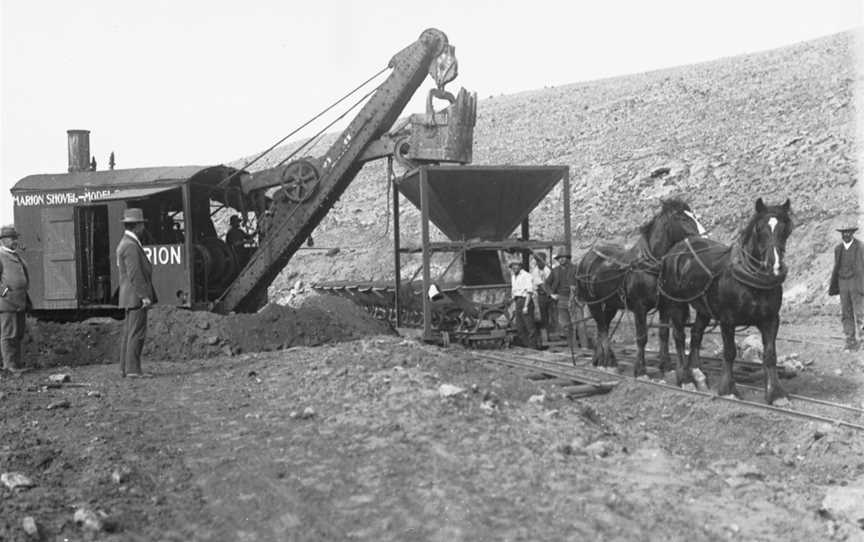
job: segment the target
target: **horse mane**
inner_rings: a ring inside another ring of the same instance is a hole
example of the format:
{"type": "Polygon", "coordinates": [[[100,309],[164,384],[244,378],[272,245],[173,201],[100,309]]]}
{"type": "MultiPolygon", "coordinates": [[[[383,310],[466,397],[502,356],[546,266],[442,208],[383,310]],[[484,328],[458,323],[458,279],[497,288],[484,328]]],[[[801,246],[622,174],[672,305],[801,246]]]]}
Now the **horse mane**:
{"type": "Polygon", "coordinates": [[[739,234],[742,245],[746,245],[749,241],[752,235],[758,221],[765,216],[775,216],[784,222],[788,225],[788,233],[794,229],[794,222],[791,214],[784,209],[783,205],[774,205],[770,206],[766,206],[762,212],[755,212],[745,226],[741,230],[739,234]]]}
{"type": "Polygon", "coordinates": [[[647,239],[648,235],[652,230],[657,220],[661,215],[676,212],[691,211],[690,205],[678,197],[665,200],[661,200],[661,210],[639,228],[640,234],[647,239]]]}

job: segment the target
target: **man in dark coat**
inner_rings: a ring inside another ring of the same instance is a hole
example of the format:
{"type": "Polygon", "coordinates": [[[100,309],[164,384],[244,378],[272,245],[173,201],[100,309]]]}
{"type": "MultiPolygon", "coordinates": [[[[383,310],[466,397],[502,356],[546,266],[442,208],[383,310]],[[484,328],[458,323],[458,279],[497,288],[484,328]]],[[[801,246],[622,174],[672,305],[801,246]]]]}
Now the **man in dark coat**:
{"type": "Polygon", "coordinates": [[[846,351],[854,351],[860,347],[855,333],[864,323],[864,246],[853,235],[857,227],[846,227],[836,230],[841,233],[842,242],[835,247],[835,260],[829,288],[829,295],[839,295],[841,306],[841,319],[844,333],[846,337],[846,351]]]}
{"type": "Polygon", "coordinates": [[[152,266],[144,251],[140,240],[145,232],[145,220],[141,209],[129,208],[124,211],[123,222],[125,226],[124,234],[116,248],[117,263],[119,271],[119,306],[125,310],[125,316],[120,355],[121,375],[133,377],[144,376],[141,369],[141,354],[146,334],[148,308],[157,301],[152,283],[152,266]]]}
{"type": "Polygon", "coordinates": [[[19,372],[22,368],[21,360],[22,354],[21,342],[25,333],[25,313],[28,301],[29,276],[26,263],[18,252],[18,233],[13,225],[0,227],[0,350],[3,360],[3,369],[12,372],[19,372]]]}
{"type": "Polygon", "coordinates": [[[573,348],[578,345],[574,333],[574,327],[570,311],[571,287],[575,285],[575,269],[572,264],[572,259],[570,253],[563,251],[554,257],[559,265],[553,269],[546,281],[546,287],[557,306],[556,311],[558,333],[566,337],[569,346],[573,348]]]}

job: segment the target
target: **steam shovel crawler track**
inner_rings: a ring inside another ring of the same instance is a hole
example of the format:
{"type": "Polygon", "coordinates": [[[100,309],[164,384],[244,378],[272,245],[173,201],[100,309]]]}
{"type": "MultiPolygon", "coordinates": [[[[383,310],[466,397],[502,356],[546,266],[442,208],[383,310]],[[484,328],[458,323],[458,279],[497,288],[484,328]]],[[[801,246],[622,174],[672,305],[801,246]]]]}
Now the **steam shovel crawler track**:
{"type": "MultiPolygon", "coordinates": [[[[526,360],[533,362],[541,362],[545,371],[553,371],[556,365],[563,369],[576,369],[575,375],[581,375],[587,379],[592,378],[596,381],[605,380],[609,382],[629,379],[641,384],[654,386],[672,391],[705,397],[712,400],[726,401],[738,405],[766,410],[793,417],[813,420],[858,430],[864,431],[864,409],[800,395],[790,394],[789,399],[795,408],[779,407],[752,400],[718,396],[710,392],[690,390],[651,380],[639,379],[590,367],[573,367],[569,353],[554,353],[536,354],[525,349],[521,356],[526,360]]],[[[762,392],[760,387],[738,384],[739,391],[762,392]]]]}

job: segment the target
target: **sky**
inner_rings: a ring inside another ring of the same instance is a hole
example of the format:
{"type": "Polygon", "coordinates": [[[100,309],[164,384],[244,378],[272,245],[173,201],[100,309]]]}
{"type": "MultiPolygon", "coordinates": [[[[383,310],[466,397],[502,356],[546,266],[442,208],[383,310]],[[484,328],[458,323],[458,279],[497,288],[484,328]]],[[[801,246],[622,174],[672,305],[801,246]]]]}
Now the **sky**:
{"type": "MultiPolygon", "coordinates": [[[[780,47],[864,25],[861,0],[604,0],[533,0],[529,1],[403,0],[293,2],[284,0],[1,0],[0,15],[0,223],[12,222],[11,186],[26,175],[67,171],[67,129],[90,129],[90,147],[100,170],[107,167],[109,153],[115,152],[118,168],[226,163],[267,148],[382,68],[396,52],[415,41],[425,28],[435,27],[446,33],[459,61],[459,77],[447,87],[454,91],[461,86],[486,97],[701,62],[780,47]]],[[[428,78],[404,113],[423,112],[428,78]]]]}

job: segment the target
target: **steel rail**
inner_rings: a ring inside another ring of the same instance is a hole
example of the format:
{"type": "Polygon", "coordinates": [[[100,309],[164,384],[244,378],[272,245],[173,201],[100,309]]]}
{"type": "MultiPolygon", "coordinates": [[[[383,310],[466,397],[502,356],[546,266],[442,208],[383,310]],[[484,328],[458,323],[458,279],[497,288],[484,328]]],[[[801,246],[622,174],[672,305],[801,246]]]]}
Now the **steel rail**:
{"type": "Polygon", "coordinates": [[[522,357],[530,360],[530,362],[484,353],[473,352],[472,355],[486,360],[516,368],[527,369],[536,372],[560,378],[569,379],[601,388],[605,388],[616,384],[621,380],[611,375],[604,375],[614,377],[603,380],[598,379],[592,375],[586,375],[583,368],[567,365],[563,366],[556,362],[548,360],[540,360],[522,357]],[[538,365],[537,361],[546,365],[538,365]]]}
{"type": "MultiPolygon", "coordinates": [[[[860,408],[840,403],[836,403],[819,399],[812,397],[795,394],[788,394],[788,398],[821,405],[857,413],[864,415],[864,408],[860,408]]],[[[736,384],[736,387],[754,391],[762,391],[762,388],[745,384],[736,384]]]]}
{"type": "MultiPolygon", "coordinates": [[[[737,368],[757,371],[761,371],[764,367],[762,363],[736,359],[734,363],[737,368]]],[[[716,363],[720,365],[720,369],[722,370],[722,364],[725,363],[723,357],[704,355],[700,353],[700,360],[703,362],[716,363]]],[[[650,355],[655,356],[659,355],[659,351],[646,349],[645,352],[646,356],[650,355]]],[[[622,352],[629,357],[633,351],[626,346],[620,350],[622,352]]],[[[778,371],[792,371],[788,369],[780,365],[777,366],[778,371]]],[[[670,357],[674,361],[676,354],[674,351],[670,353],[670,357]]]]}
{"type": "MultiPolygon", "coordinates": [[[[795,394],[789,394],[788,398],[821,405],[857,413],[864,414],[864,408],[860,408],[844,404],[831,402],[807,396],[795,394]]],[[[736,360],[735,364],[739,369],[743,368],[754,371],[763,369],[763,365],[759,363],[740,360],[736,360]]],[[[702,361],[716,362],[723,363],[723,359],[715,356],[700,356],[702,361]]],[[[761,391],[762,388],[745,384],[736,383],[737,387],[754,391],[761,391]]],[[[703,366],[702,370],[714,370],[714,368],[708,368],[703,366]]],[[[646,351],[646,353],[657,354],[656,351],[646,351]]],[[[630,352],[625,349],[626,354],[630,352]]],[[[719,369],[722,369],[722,365],[719,369]]]]}
{"type": "MultiPolygon", "coordinates": [[[[832,418],[789,408],[775,406],[748,400],[721,396],[697,390],[690,390],[650,380],[635,378],[631,376],[609,373],[601,369],[585,367],[578,368],[591,374],[604,375],[610,378],[616,378],[620,380],[628,379],[638,383],[650,385],[664,389],[708,398],[712,400],[719,400],[736,404],[748,406],[794,417],[813,420],[846,427],[857,430],[864,431],[864,425],[846,421],[838,418],[832,418]]],[[[546,362],[551,361],[522,354],[528,359],[546,362]]],[[[562,359],[563,354],[551,354],[562,359]]],[[[554,362],[550,362],[564,365],[564,362],[554,362]]]]}

